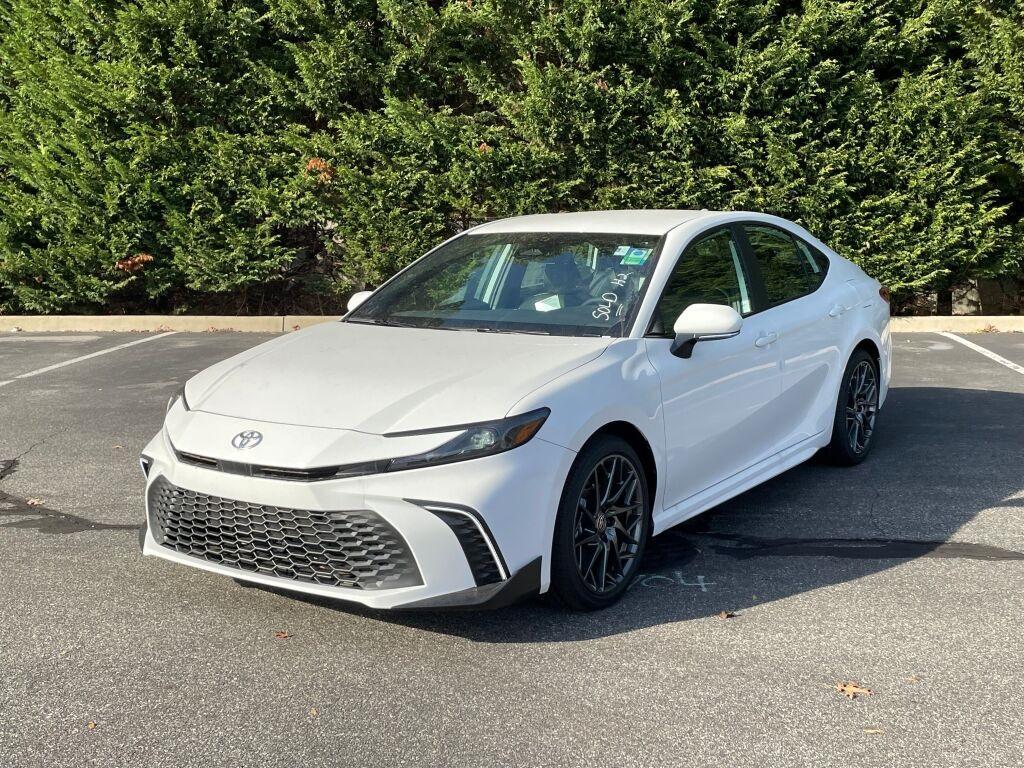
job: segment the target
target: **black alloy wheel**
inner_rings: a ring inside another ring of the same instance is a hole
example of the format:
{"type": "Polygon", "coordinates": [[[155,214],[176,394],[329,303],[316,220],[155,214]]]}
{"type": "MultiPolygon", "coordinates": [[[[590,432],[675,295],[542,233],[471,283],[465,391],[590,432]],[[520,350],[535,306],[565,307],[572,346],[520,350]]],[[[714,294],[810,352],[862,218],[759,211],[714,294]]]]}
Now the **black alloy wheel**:
{"type": "Polygon", "coordinates": [[[628,443],[616,437],[602,437],[581,453],[567,481],[556,525],[552,567],[552,590],[570,607],[577,610],[593,610],[605,607],[619,599],[637,574],[650,529],[650,501],[644,468],[636,453],[628,443]]]}
{"type": "Polygon", "coordinates": [[[639,469],[626,457],[620,454],[613,454],[604,458],[593,468],[578,499],[574,524],[574,543],[577,571],[586,586],[598,595],[613,589],[630,575],[636,567],[636,557],[644,530],[644,516],[645,508],[639,469]]]}
{"type": "Polygon", "coordinates": [[[873,431],[878,408],[878,395],[877,376],[871,361],[861,360],[851,374],[845,411],[846,427],[850,450],[857,454],[864,453],[868,448],[873,431]]]}
{"type": "Polygon", "coordinates": [[[835,463],[842,465],[853,465],[861,462],[869,453],[875,431],[879,407],[879,376],[878,367],[874,357],[863,350],[857,350],[851,357],[845,370],[837,404],[832,438],[826,452],[835,463]]]}

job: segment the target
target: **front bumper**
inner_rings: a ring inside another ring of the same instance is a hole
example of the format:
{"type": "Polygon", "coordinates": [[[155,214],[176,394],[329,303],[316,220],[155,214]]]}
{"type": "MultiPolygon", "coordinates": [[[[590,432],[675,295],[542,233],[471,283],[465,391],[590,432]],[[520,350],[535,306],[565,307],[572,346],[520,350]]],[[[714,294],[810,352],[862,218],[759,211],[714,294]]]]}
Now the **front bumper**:
{"type": "Polygon", "coordinates": [[[176,458],[163,430],[144,450],[147,465],[147,526],[141,535],[142,553],[253,583],[353,602],[375,608],[412,608],[497,607],[530,593],[546,591],[550,578],[549,554],[559,496],[575,453],[537,437],[522,447],[499,455],[435,467],[334,480],[302,482],[241,476],[183,463],[176,458]],[[155,482],[224,500],[243,500],[247,506],[330,513],[369,511],[387,523],[406,542],[420,577],[417,584],[366,589],[300,580],[221,563],[170,547],[159,529],[153,530],[155,517],[150,498],[155,482]],[[486,537],[487,546],[467,547],[465,531],[460,531],[459,520],[470,534],[480,530],[486,537]],[[493,577],[481,582],[481,562],[485,567],[490,556],[494,565],[493,577]]]}

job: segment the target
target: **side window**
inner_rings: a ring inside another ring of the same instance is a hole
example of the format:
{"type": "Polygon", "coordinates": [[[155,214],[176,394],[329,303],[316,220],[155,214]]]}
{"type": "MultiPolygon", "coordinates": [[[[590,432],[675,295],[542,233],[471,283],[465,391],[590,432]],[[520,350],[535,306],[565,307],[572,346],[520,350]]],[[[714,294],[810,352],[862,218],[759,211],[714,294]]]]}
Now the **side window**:
{"type": "Polygon", "coordinates": [[[827,260],[814,252],[805,244],[786,233],[773,227],[748,224],[744,226],[751,248],[760,268],[769,303],[775,305],[813,292],[823,282],[827,269],[827,260]]]}
{"type": "Polygon", "coordinates": [[[828,269],[829,264],[827,257],[816,249],[806,244],[800,240],[796,240],[798,250],[809,266],[810,270],[811,286],[812,291],[816,289],[823,281],[828,269]]]}
{"type": "Polygon", "coordinates": [[[676,319],[685,308],[696,303],[724,304],[732,307],[744,315],[751,312],[750,286],[739,255],[739,250],[730,230],[724,229],[704,237],[688,247],[676,264],[657,306],[650,331],[655,334],[670,333],[676,319]]]}

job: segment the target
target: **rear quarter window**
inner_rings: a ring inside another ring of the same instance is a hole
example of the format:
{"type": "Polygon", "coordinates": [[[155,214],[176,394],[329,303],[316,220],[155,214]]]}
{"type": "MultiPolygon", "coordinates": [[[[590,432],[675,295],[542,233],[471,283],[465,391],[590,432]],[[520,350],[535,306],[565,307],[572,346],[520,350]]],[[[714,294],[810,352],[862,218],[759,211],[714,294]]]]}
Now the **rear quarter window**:
{"type": "Polygon", "coordinates": [[[787,232],[772,226],[757,224],[744,224],[748,242],[759,267],[769,306],[777,305],[814,292],[824,281],[828,268],[828,259],[815,249],[787,232]]]}
{"type": "Polygon", "coordinates": [[[815,248],[805,243],[801,240],[796,240],[798,250],[809,266],[811,271],[810,276],[810,282],[812,286],[812,290],[817,288],[824,280],[829,268],[829,262],[826,256],[815,248]]]}

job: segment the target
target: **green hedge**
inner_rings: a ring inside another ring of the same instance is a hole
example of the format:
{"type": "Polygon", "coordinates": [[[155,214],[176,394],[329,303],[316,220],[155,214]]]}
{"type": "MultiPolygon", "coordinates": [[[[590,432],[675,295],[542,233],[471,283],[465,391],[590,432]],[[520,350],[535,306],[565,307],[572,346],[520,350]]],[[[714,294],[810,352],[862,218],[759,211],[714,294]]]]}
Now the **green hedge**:
{"type": "Polygon", "coordinates": [[[216,309],[234,312],[334,309],[351,290],[376,283],[441,239],[479,220],[532,212],[617,207],[696,207],[763,210],[797,220],[904,296],[1020,268],[1024,247],[1024,2],[945,0],[808,0],[461,0],[457,2],[290,0],[0,0],[0,312],[52,312],[216,309]]]}

